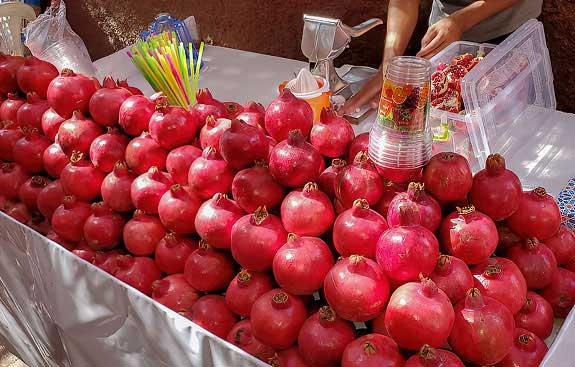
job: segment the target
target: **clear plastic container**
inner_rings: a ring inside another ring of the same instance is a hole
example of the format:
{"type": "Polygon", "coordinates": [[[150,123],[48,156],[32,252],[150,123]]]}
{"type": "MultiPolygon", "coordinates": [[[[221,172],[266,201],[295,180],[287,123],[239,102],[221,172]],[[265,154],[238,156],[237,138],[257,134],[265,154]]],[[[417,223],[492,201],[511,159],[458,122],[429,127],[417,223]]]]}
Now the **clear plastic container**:
{"type": "Polygon", "coordinates": [[[428,122],[434,133],[433,152],[453,151],[467,157],[474,172],[484,168],[486,158],[490,153],[510,151],[509,144],[522,144],[522,142],[509,138],[517,134],[517,130],[522,128],[521,122],[530,117],[526,114],[530,107],[538,107],[552,110],[556,110],[556,104],[551,66],[542,23],[531,19],[498,46],[465,42],[455,42],[430,60],[435,70],[440,63],[450,63],[453,57],[468,52],[474,54],[482,50],[487,56],[461,80],[461,89],[465,110],[465,114],[457,114],[431,108],[428,122]]]}

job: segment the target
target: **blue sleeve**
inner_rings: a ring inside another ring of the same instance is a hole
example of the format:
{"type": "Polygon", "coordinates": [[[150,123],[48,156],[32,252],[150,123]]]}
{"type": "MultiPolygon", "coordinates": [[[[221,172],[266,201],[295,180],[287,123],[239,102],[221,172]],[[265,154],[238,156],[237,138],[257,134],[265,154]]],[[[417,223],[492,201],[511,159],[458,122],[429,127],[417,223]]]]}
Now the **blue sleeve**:
{"type": "Polygon", "coordinates": [[[41,0],[24,0],[25,3],[32,6],[41,6],[41,0]]]}

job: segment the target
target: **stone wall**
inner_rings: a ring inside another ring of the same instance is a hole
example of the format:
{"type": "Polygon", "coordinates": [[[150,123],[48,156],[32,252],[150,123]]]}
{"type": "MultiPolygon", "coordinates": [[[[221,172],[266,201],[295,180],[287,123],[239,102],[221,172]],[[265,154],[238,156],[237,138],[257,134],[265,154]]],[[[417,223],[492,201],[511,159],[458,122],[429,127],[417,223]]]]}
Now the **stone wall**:
{"type": "MultiPolygon", "coordinates": [[[[386,18],[387,1],[376,0],[274,0],[67,0],[68,18],[73,28],[85,41],[93,59],[98,59],[126,46],[135,40],[137,36],[153,19],[159,12],[167,12],[177,17],[184,18],[193,14],[199,23],[203,37],[218,45],[290,58],[303,59],[300,48],[303,12],[340,18],[348,24],[353,25],[372,17],[386,18]]],[[[575,112],[575,103],[570,100],[575,87],[575,2],[570,0],[545,0],[544,12],[541,18],[545,25],[554,70],[555,84],[559,108],[566,111],[575,112]]],[[[362,37],[353,41],[351,50],[346,51],[338,60],[345,63],[377,66],[381,58],[385,27],[381,26],[362,37]]],[[[407,52],[416,53],[422,35],[425,31],[431,1],[422,1],[419,25],[407,52]]]]}

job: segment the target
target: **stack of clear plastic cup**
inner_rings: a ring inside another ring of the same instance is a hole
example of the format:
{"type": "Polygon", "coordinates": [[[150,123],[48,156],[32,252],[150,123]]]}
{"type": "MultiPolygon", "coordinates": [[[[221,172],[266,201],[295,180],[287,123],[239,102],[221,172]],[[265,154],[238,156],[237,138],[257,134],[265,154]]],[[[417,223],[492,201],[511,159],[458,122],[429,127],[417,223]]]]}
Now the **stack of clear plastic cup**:
{"type": "Polygon", "coordinates": [[[408,182],[418,177],[422,168],[431,158],[432,152],[433,135],[430,127],[427,123],[427,118],[429,107],[429,94],[431,70],[431,64],[427,60],[415,57],[395,57],[389,63],[383,85],[378,115],[370,132],[368,153],[382,177],[395,182],[408,182]]]}

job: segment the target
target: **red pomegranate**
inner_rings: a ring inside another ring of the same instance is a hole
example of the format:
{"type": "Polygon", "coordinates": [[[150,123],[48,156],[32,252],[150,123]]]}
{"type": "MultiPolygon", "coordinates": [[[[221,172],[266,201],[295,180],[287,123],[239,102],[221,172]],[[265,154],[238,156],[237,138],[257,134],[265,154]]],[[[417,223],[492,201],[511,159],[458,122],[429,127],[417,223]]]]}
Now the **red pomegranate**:
{"type": "Polygon", "coordinates": [[[111,250],[109,251],[100,251],[96,252],[93,263],[102,270],[113,276],[115,276],[119,270],[118,260],[123,256],[125,256],[124,252],[120,250],[111,250]]]}
{"type": "Polygon", "coordinates": [[[498,367],[534,366],[539,366],[547,353],[548,349],[547,345],[538,336],[531,332],[520,328],[516,328],[514,336],[514,342],[513,347],[509,353],[495,366],[498,367]]]}
{"type": "Polygon", "coordinates": [[[41,176],[33,176],[24,183],[19,189],[19,197],[21,201],[25,204],[30,211],[38,211],[37,198],[39,194],[51,181],[45,177],[41,176]]]}
{"type": "Polygon", "coordinates": [[[16,163],[0,163],[0,191],[5,198],[11,200],[17,200],[19,197],[19,189],[30,177],[26,172],[22,166],[16,163]]]}
{"type": "Polygon", "coordinates": [[[245,169],[237,173],[234,177],[232,183],[232,195],[238,204],[244,211],[249,213],[253,212],[259,207],[264,206],[271,209],[280,205],[285,195],[285,191],[284,187],[275,181],[271,175],[267,166],[260,162],[256,166],[245,169]]]}
{"type": "Polygon", "coordinates": [[[249,124],[260,128],[265,130],[265,108],[261,104],[251,101],[244,106],[242,111],[235,117],[249,124]]]}
{"type": "MultiPolygon", "coordinates": [[[[54,231],[50,229],[46,235],[46,238],[77,254],[78,255],[83,255],[84,251],[82,247],[77,251],[77,243],[62,240],[54,231]]],[[[84,244],[91,254],[91,258],[88,259],[89,256],[80,256],[81,257],[87,259],[85,260],[92,263],[95,256],[95,252],[90,248],[84,244]]]]}
{"type": "Polygon", "coordinates": [[[301,189],[295,190],[289,193],[284,199],[281,206],[281,216],[284,227],[287,231],[302,236],[319,236],[326,232],[332,227],[335,217],[335,213],[330,200],[327,195],[319,190],[317,184],[313,182],[309,182],[301,189]]]}
{"type": "Polygon", "coordinates": [[[13,154],[14,161],[18,164],[25,170],[30,173],[41,173],[44,169],[43,158],[44,152],[52,143],[44,136],[40,134],[37,129],[23,128],[22,129],[24,136],[14,144],[12,152],[13,154]]]}
{"type": "Polygon", "coordinates": [[[102,182],[101,187],[101,195],[103,200],[109,207],[115,211],[123,213],[130,212],[134,209],[131,199],[130,191],[132,182],[135,180],[136,176],[130,171],[129,171],[125,162],[119,161],[115,163],[113,171],[106,176],[102,182]]]}
{"type": "Polygon", "coordinates": [[[133,218],[126,223],[123,230],[123,239],[126,249],[131,253],[137,256],[146,256],[154,254],[157,245],[166,234],[166,230],[159,219],[154,216],[146,215],[142,210],[136,210],[133,218]]]}
{"type": "Polygon", "coordinates": [[[143,95],[143,93],[139,88],[132,86],[129,85],[127,79],[122,80],[118,79],[117,81],[117,85],[129,91],[133,95],[143,95]]]}
{"type": "Polygon", "coordinates": [[[78,200],[85,201],[91,201],[100,196],[101,186],[105,176],[102,172],[95,168],[93,164],[88,160],[84,159],[84,155],[80,152],[73,152],[68,165],[62,170],[60,178],[64,191],[69,195],[74,195],[78,200]]]}
{"type": "Polygon", "coordinates": [[[118,114],[118,122],[125,133],[131,136],[138,136],[148,129],[149,121],[155,110],[155,104],[151,99],[142,95],[133,95],[124,100],[120,107],[118,114]]]}
{"type": "Polygon", "coordinates": [[[112,249],[119,245],[122,239],[122,233],[125,223],[123,218],[121,215],[114,212],[103,202],[92,204],[92,215],[85,221],[83,229],[84,238],[89,246],[98,251],[104,251],[112,249]]]}
{"type": "Polygon", "coordinates": [[[12,121],[15,125],[17,122],[17,112],[22,105],[26,103],[24,99],[19,97],[18,95],[13,93],[9,93],[6,100],[4,100],[0,106],[0,121],[12,121]]]}
{"type": "Polygon", "coordinates": [[[234,119],[235,119],[237,115],[243,111],[243,108],[239,103],[235,102],[223,102],[226,108],[229,118],[234,119]]]}
{"type": "Polygon", "coordinates": [[[126,148],[129,142],[129,138],[125,135],[114,129],[109,129],[108,133],[98,136],[91,144],[89,154],[91,160],[95,167],[106,173],[112,172],[116,162],[124,160],[126,148]]]}
{"type": "Polygon", "coordinates": [[[260,296],[274,288],[274,283],[272,278],[268,273],[252,272],[242,269],[229,284],[225,294],[225,299],[228,309],[242,317],[249,317],[253,304],[260,296]]]}
{"type": "Polygon", "coordinates": [[[183,273],[186,262],[191,253],[198,248],[197,241],[190,238],[178,236],[174,232],[169,232],[159,241],[155,250],[155,259],[157,267],[163,272],[169,274],[183,273]]]}
{"type": "Polygon", "coordinates": [[[0,121],[0,160],[7,161],[14,161],[13,150],[14,146],[24,135],[21,129],[17,128],[17,126],[14,122],[10,121],[0,121]]]}
{"type": "Polygon", "coordinates": [[[545,192],[545,188],[539,187],[529,192],[523,192],[519,200],[519,205],[517,210],[507,221],[510,228],[520,236],[524,238],[531,237],[536,237],[542,242],[552,237],[559,231],[561,224],[561,214],[558,206],[554,198],[545,192]]]}
{"type": "Polygon", "coordinates": [[[558,265],[564,265],[568,263],[571,259],[575,257],[575,233],[571,229],[564,225],[561,225],[558,232],[553,236],[545,241],[545,243],[549,249],[551,249],[557,261],[558,265]]]}
{"type": "Polygon", "coordinates": [[[208,117],[212,116],[217,119],[220,118],[228,118],[228,112],[226,106],[221,102],[215,99],[214,99],[212,95],[208,89],[202,89],[197,92],[196,97],[196,103],[191,110],[191,114],[193,118],[199,126],[204,126],[208,117]]]}
{"type": "Polygon", "coordinates": [[[233,225],[245,214],[234,201],[229,199],[225,194],[216,193],[213,198],[203,203],[200,207],[198,211],[194,222],[197,233],[212,246],[216,248],[227,249],[231,248],[231,235],[233,225]]]}
{"type": "Polygon", "coordinates": [[[25,58],[23,65],[17,69],[17,79],[18,85],[23,92],[28,93],[33,92],[37,94],[42,98],[46,98],[48,86],[52,80],[58,76],[58,71],[56,67],[50,63],[39,59],[33,56],[25,58]]]}
{"type": "Polygon", "coordinates": [[[139,176],[132,182],[131,189],[131,194],[132,202],[136,208],[141,210],[149,214],[158,214],[158,206],[164,193],[168,191],[172,185],[171,177],[166,173],[159,171],[157,167],[151,167],[147,172],[139,176]]]}
{"type": "Polygon", "coordinates": [[[417,354],[408,359],[406,363],[403,367],[465,367],[462,361],[453,353],[449,351],[440,349],[434,349],[428,345],[424,345],[417,354]]]}
{"type": "Polygon", "coordinates": [[[438,201],[448,202],[460,200],[466,197],[471,189],[473,183],[472,174],[467,159],[461,155],[451,152],[443,152],[437,154],[431,158],[424,171],[423,177],[426,190],[434,196],[438,201]]]}
{"type": "Polygon", "coordinates": [[[85,261],[86,261],[93,264],[95,260],[96,254],[97,253],[84,242],[80,242],[72,252],[77,256],[85,261]]]}
{"type": "Polygon", "coordinates": [[[279,97],[274,100],[268,107],[265,114],[265,127],[269,135],[279,142],[288,138],[288,133],[292,130],[298,129],[307,138],[312,128],[314,118],[312,109],[308,103],[295,97],[288,88],[284,88],[279,97]]]}
{"type": "Polygon", "coordinates": [[[164,193],[159,202],[158,207],[158,214],[164,226],[168,229],[180,235],[188,235],[195,232],[194,220],[199,209],[202,203],[201,199],[187,187],[176,184],[164,193]]]}
{"type": "Polygon", "coordinates": [[[546,339],[551,335],[553,328],[554,318],[552,306],[541,296],[534,292],[528,291],[524,305],[514,316],[516,327],[528,330],[532,332],[542,339],[546,339]]]}
{"type": "Polygon", "coordinates": [[[40,131],[42,130],[42,119],[43,115],[50,107],[47,101],[40,98],[36,93],[32,92],[27,94],[27,101],[18,109],[16,117],[17,122],[19,126],[23,127],[27,127],[37,129],[40,131]]]}
{"type": "Polygon", "coordinates": [[[201,296],[199,292],[193,288],[187,283],[183,274],[173,274],[159,280],[156,280],[152,285],[152,299],[177,312],[182,312],[191,308],[201,296]]]}
{"type": "Polygon", "coordinates": [[[18,91],[19,87],[17,81],[17,72],[21,67],[25,65],[25,59],[20,56],[14,56],[2,53],[0,53],[0,80],[2,81],[0,84],[0,93],[6,94],[10,93],[14,93],[18,91]]]}
{"type": "Polygon", "coordinates": [[[319,176],[316,181],[320,190],[327,194],[330,199],[335,198],[335,188],[336,178],[346,165],[346,161],[338,158],[332,160],[332,164],[323,171],[319,176]]]}
{"type": "Polygon", "coordinates": [[[245,319],[238,322],[229,333],[226,339],[228,342],[240,348],[249,354],[265,362],[267,362],[274,357],[275,351],[270,347],[257,340],[252,334],[251,329],[251,322],[249,319],[245,319]]]}
{"type": "Polygon", "coordinates": [[[56,140],[56,136],[59,130],[60,125],[66,120],[57,114],[53,109],[50,108],[44,112],[41,119],[41,124],[42,130],[46,136],[53,142],[56,140]]]}
{"type": "Polygon", "coordinates": [[[202,156],[198,158],[191,164],[188,175],[188,181],[190,188],[204,200],[209,199],[218,192],[225,193],[231,192],[232,184],[235,174],[235,170],[226,162],[225,162],[213,147],[207,147],[202,151],[202,156]]]}
{"type": "Polygon", "coordinates": [[[334,111],[327,109],[323,109],[321,113],[320,120],[313,124],[310,135],[310,143],[324,156],[332,158],[341,157],[345,155],[348,151],[349,147],[354,139],[354,132],[349,122],[344,118],[337,115],[334,111]]]}
{"type": "Polygon", "coordinates": [[[185,264],[184,272],[186,279],[191,286],[196,289],[203,292],[213,292],[225,289],[233,278],[235,273],[234,268],[234,264],[231,258],[227,253],[218,251],[214,249],[203,240],[201,240],[198,249],[194,251],[189,255],[185,264]]]}
{"type": "Polygon", "coordinates": [[[53,79],[50,83],[47,90],[47,99],[54,111],[64,118],[70,118],[73,112],[77,110],[84,114],[88,113],[90,97],[100,88],[98,81],[81,74],[77,74],[69,69],[63,69],[59,76],[53,79]]]}
{"type": "Polygon", "coordinates": [[[419,210],[421,225],[433,232],[435,232],[441,223],[441,208],[435,199],[425,192],[423,184],[412,182],[405,193],[400,193],[390,202],[386,218],[390,227],[396,226],[399,222],[399,209],[403,202],[414,202],[417,206],[419,210]]]}
{"type": "Polygon", "coordinates": [[[198,129],[198,125],[189,112],[183,108],[178,106],[169,106],[167,97],[161,94],[157,94],[151,98],[155,103],[156,112],[151,117],[149,123],[149,132],[153,139],[163,148],[169,150],[188,144],[193,140],[198,129]]]}
{"type": "Polygon", "coordinates": [[[375,205],[380,199],[384,190],[384,184],[382,179],[377,172],[372,161],[369,158],[366,152],[360,151],[356,156],[352,164],[347,166],[341,171],[336,180],[335,194],[345,207],[351,208],[355,200],[360,199],[364,199],[368,201],[369,205],[375,205]]]}
{"type": "Polygon", "coordinates": [[[390,338],[386,336],[377,334],[368,334],[356,339],[347,345],[343,353],[341,367],[403,367],[405,360],[400,351],[396,343],[390,338]]]}
{"type": "Polygon", "coordinates": [[[347,162],[353,162],[358,153],[361,151],[367,152],[369,143],[369,133],[367,132],[356,136],[352,142],[349,148],[348,154],[346,158],[347,162]]]}
{"type": "Polygon", "coordinates": [[[71,155],[73,151],[78,151],[88,156],[92,142],[103,133],[102,128],[91,120],[83,115],[79,111],[75,111],[72,117],[62,123],[59,128],[56,142],[60,145],[64,153],[69,156],[71,155]]]}
{"type": "Polygon", "coordinates": [[[131,92],[123,88],[118,86],[112,77],[109,75],[104,78],[103,87],[95,92],[91,97],[89,103],[89,112],[95,122],[103,126],[114,126],[118,121],[120,107],[126,99],[133,95],[131,92]]]}
{"type": "Polygon", "coordinates": [[[310,367],[308,363],[304,360],[299,351],[297,346],[294,346],[275,353],[274,357],[268,360],[268,362],[272,367],[310,367]]]}
{"type": "Polygon", "coordinates": [[[15,220],[23,224],[27,225],[32,219],[32,215],[30,211],[24,203],[20,202],[16,202],[9,206],[5,212],[9,216],[15,220]]]}
{"type": "Polygon", "coordinates": [[[552,282],[539,293],[552,305],[555,317],[562,318],[566,318],[569,313],[575,304],[575,273],[569,271],[562,268],[558,268],[553,277],[552,282]]]}
{"type": "Polygon", "coordinates": [[[85,222],[92,213],[92,209],[89,203],[76,200],[76,198],[72,196],[65,196],[63,202],[54,212],[51,220],[52,228],[57,235],[65,241],[78,242],[83,238],[83,227],[85,222]]]}
{"type": "Polygon", "coordinates": [[[41,214],[50,221],[54,212],[63,202],[65,195],[59,180],[48,183],[38,194],[37,199],[37,207],[41,214]]]}
{"type": "Polygon", "coordinates": [[[58,143],[54,143],[44,150],[42,159],[44,168],[47,173],[51,176],[55,178],[59,178],[63,169],[67,166],[70,160],[66,154],[62,150],[58,143]]]}
{"type": "Polygon", "coordinates": [[[202,149],[204,149],[211,146],[216,149],[219,154],[220,152],[220,146],[219,144],[220,138],[223,134],[226,131],[230,128],[231,124],[231,120],[224,118],[215,119],[213,116],[209,116],[206,121],[206,123],[201,129],[199,138],[202,149]]]}
{"type": "Polygon", "coordinates": [[[224,297],[217,295],[207,295],[200,298],[188,311],[184,312],[184,316],[188,318],[194,323],[224,340],[238,321],[237,316],[232,313],[225,305],[224,297]]]}
{"type": "Polygon", "coordinates": [[[518,267],[526,280],[527,288],[532,289],[541,289],[548,285],[551,281],[554,273],[557,269],[557,262],[553,253],[545,244],[541,243],[535,238],[531,237],[510,248],[507,252],[507,257],[515,263],[518,267]]]}
{"type": "Polygon", "coordinates": [[[155,141],[148,133],[144,132],[142,135],[131,140],[128,144],[125,151],[125,159],[128,166],[135,174],[140,175],[148,171],[152,167],[156,167],[160,170],[163,170],[166,166],[168,152],[159,146],[155,141]]]}
{"type": "Polygon", "coordinates": [[[496,225],[499,239],[497,249],[497,253],[504,253],[508,249],[522,240],[518,235],[513,232],[505,222],[497,222],[496,225]]]}
{"type": "Polygon", "coordinates": [[[191,164],[202,155],[202,151],[197,147],[190,145],[184,145],[170,151],[166,160],[166,169],[171,176],[174,182],[181,185],[188,185],[188,174],[191,164]]]}
{"type": "Polygon", "coordinates": [[[162,274],[156,266],[153,259],[146,257],[134,257],[127,255],[120,255],[117,260],[118,270],[115,275],[116,278],[145,294],[151,296],[153,288],[152,284],[156,281],[162,278],[162,274]]]}
{"type": "Polygon", "coordinates": [[[432,281],[448,296],[452,304],[456,304],[465,297],[467,291],[474,286],[474,278],[471,272],[465,263],[460,259],[456,257],[447,255],[440,255],[434,270],[429,276],[432,281]]]}
{"type": "Polygon", "coordinates": [[[229,165],[238,170],[252,165],[257,161],[262,161],[267,159],[268,155],[269,144],[264,132],[259,128],[255,127],[244,122],[241,120],[235,119],[231,121],[230,128],[223,132],[219,140],[219,148],[220,153],[224,159],[229,165]]]}

